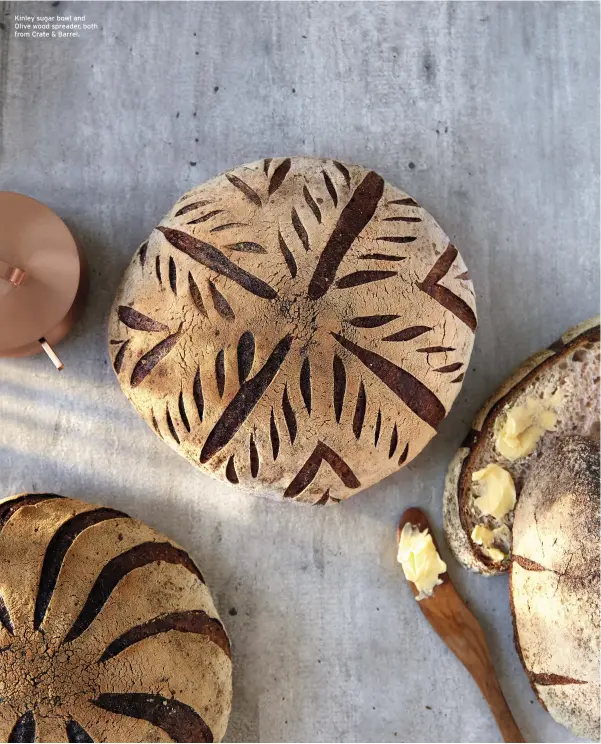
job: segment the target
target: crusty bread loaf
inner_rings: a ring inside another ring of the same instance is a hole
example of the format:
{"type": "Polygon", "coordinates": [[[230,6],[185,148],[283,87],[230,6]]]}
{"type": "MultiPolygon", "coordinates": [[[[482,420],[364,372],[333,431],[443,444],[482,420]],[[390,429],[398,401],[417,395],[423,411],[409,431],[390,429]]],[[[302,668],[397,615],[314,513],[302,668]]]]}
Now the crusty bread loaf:
{"type": "Polygon", "coordinates": [[[445,486],[443,512],[445,537],[456,558],[470,569],[486,574],[495,574],[507,571],[509,567],[513,510],[500,520],[482,514],[474,504],[478,492],[472,481],[472,475],[492,463],[498,464],[512,475],[518,500],[525,479],[546,443],[554,438],[577,433],[599,441],[599,318],[597,317],[569,330],[554,344],[533,356],[517,369],[485,404],[474,420],[471,431],[449,466],[445,486]],[[556,409],[557,419],[555,430],[544,434],[531,454],[513,461],[509,460],[498,452],[495,445],[495,436],[499,423],[503,421],[509,411],[531,399],[538,400],[547,399],[558,391],[561,399],[556,409]],[[504,525],[508,528],[498,545],[508,557],[500,561],[493,560],[471,537],[473,529],[480,524],[499,529],[504,525]]]}
{"type": "Polygon", "coordinates": [[[547,444],[541,457],[531,468],[515,511],[513,530],[513,551],[510,576],[510,592],[516,647],[537,697],[557,721],[578,735],[597,740],[600,736],[600,542],[599,450],[597,445],[582,437],[555,438],[547,444]]]}
{"type": "Polygon", "coordinates": [[[224,737],[231,705],[232,684],[229,642],[206,585],[197,567],[182,549],[156,531],[118,511],[50,494],[24,494],[0,501],[0,741],[75,742],[214,742],[224,737]]]}
{"type": "Polygon", "coordinates": [[[363,167],[310,158],[270,159],[241,166],[193,189],[178,201],[137,252],[118,291],[109,322],[110,356],[122,390],[157,435],[204,472],[254,493],[309,503],[337,502],[365,488],[411,461],[432,437],[459,392],[471,352],[476,324],[474,292],[462,258],[431,216],[410,197],[363,167]]]}

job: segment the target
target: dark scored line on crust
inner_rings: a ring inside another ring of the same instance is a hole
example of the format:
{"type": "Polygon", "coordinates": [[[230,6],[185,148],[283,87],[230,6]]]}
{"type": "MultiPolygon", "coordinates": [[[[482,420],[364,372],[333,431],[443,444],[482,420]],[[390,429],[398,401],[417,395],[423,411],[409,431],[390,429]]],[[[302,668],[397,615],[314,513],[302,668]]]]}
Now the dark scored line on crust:
{"type": "Polygon", "coordinates": [[[220,398],[222,398],[224,393],[226,376],[225,367],[225,353],[223,348],[216,354],[215,365],[215,376],[218,393],[220,398]]]}
{"type": "Polygon", "coordinates": [[[439,373],[446,374],[450,373],[455,372],[460,369],[464,364],[460,362],[456,362],[436,369],[434,371],[439,373]]]}
{"type": "Polygon", "coordinates": [[[376,238],[377,241],[384,242],[388,242],[398,244],[404,244],[414,242],[417,238],[414,236],[382,236],[376,238]]]}
{"type": "Polygon", "coordinates": [[[185,428],[190,433],[191,429],[187,414],[185,407],[184,399],[183,390],[180,390],[178,401],[178,408],[181,420],[185,428]]]}
{"type": "Polygon", "coordinates": [[[310,299],[315,300],[323,296],[328,290],[334,281],[336,273],[343,259],[353,243],[372,218],[376,210],[384,189],[384,180],[373,171],[368,173],[355,190],[348,202],[343,209],[321,255],[309,284],[308,292],[310,299]]]}
{"type": "Polygon", "coordinates": [[[283,237],[278,230],[278,244],[292,278],[295,278],[297,273],[297,267],[296,262],[293,255],[287,245],[283,237]]]}
{"type": "Polygon", "coordinates": [[[394,204],[397,205],[408,206],[419,207],[419,205],[414,199],[407,197],[409,198],[405,198],[394,200],[387,202],[388,205],[394,204]]]}
{"type": "Polygon", "coordinates": [[[378,408],[378,412],[375,425],[374,436],[374,446],[377,446],[379,439],[381,429],[382,417],[381,410],[378,408]]]}
{"type": "Polygon", "coordinates": [[[245,331],[240,338],[237,347],[237,359],[239,383],[241,384],[248,378],[254,361],[255,353],[255,342],[254,335],[249,331],[245,331]]]}
{"type": "Polygon", "coordinates": [[[366,409],[366,393],[363,381],[361,381],[357,398],[355,410],[353,418],[352,428],[356,439],[360,438],[364,422],[366,409]]]}
{"type": "Polygon", "coordinates": [[[156,256],[155,263],[155,273],[158,281],[160,286],[162,286],[162,276],[161,271],[160,256],[156,256]]]}
{"type": "Polygon", "coordinates": [[[184,206],[175,213],[174,216],[175,217],[181,216],[199,208],[209,205],[212,201],[197,201],[184,206]]]}
{"type": "Polygon", "coordinates": [[[266,254],[267,252],[265,248],[261,245],[255,242],[249,241],[242,241],[237,243],[229,244],[225,245],[224,248],[238,252],[250,253],[259,254],[266,254]]]}
{"type": "Polygon", "coordinates": [[[427,354],[442,353],[452,352],[456,350],[454,347],[436,346],[427,347],[421,348],[416,350],[417,353],[423,353],[427,354]]]}
{"type": "Polygon", "coordinates": [[[113,364],[114,371],[118,374],[120,373],[123,365],[125,355],[130,342],[129,340],[126,340],[121,346],[118,350],[115,356],[113,364]]]}
{"type": "Polygon", "coordinates": [[[346,487],[354,489],[360,487],[360,482],[348,464],[331,448],[320,440],[313,451],[284,492],[284,498],[293,498],[303,492],[315,478],[323,461],[327,462],[346,487]]]}
{"type": "Polygon", "coordinates": [[[180,439],[175,428],[170,412],[168,402],[166,405],[166,419],[169,431],[171,435],[177,444],[180,444],[180,439]]]}
{"type": "Polygon", "coordinates": [[[335,354],[333,358],[333,400],[336,422],[339,423],[342,413],[346,389],[346,370],[343,362],[338,355],[335,354]]]}
{"type": "Polygon", "coordinates": [[[211,729],[197,712],[189,706],[177,700],[146,693],[101,693],[97,698],[90,701],[94,705],[104,710],[146,721],[166,732],[173,741],[180,742],[194,742],[201,744],[213,742],[213,735],[211,729]]]}
{"type": "Polygon", "coordinates": [[[408,216],[397,216],[393,217],[387,217],[382,221],[389,222],[397,222],[414,223],[418,223],[424,221],[420,217],[408,216]]]}
{"type": "Polygon", "coordinates": [[[20,716],[15,724],[8,737],[8,742],[35,742],[36,738],[36,724],[33,711],[32,710],[28,710],[20,716]]]}
{"type": "Polygon", "coordinates": [[[406,260],[407,257],[403,256],[398,256],[389,254],[377,253],[369,253],[359,257],[360,260],[374,260],[396,262],[406,260]]]}
{"type": "Polygon", "coordinates": [[[169,336],[155,346],[148,352],[144,354],[136,364],[131,374],[130,383],[131,387],[137,387],[152,371],[161,360],[173,349],[180,337],[180,330],[169,336]]]}
{"type": "Polygon", "coordinates": [[[118,655],[126,649],[148,638],[173,631],[201,635],[215,644],[229,657],[231,656],[229,640],[222,624],[202,610],[188,610],[168,613],[131,628],[110,643],[98,660],[98,663],[104,663],[118,655]]]}
{"type": "Polygon", "coordinates": [[[78,616],[63,640],[63,644],[71,642],[80,636],[92,623],[100,612],[119,582],[132,571],[152,563],[163,562],[176,565],[180,565],[194,575],[204,584],[204,579],[198,569],[187,554],[181,549],[167,542],[144,542],[118,555],[106,563],[98,575],[78,616]]]}
{"type": "Polygon", "coordinates": [[[272,407],[270,417],[270,438],[272,446],[272,453],[274,462],[276,461],[279,453],[280,443],[279,435],[275,418],[274,411],[272,407]]]}
{"type": "Polygon", "coordinates": [[[363,271],[354,272],[339,279],[336,283],[336,287],[342,289],[350,288],[368,283],[385,280],[397,275],[397,273],[392,271],[371,271],[367,270],[363,271]]]}
{"type": "Polygon", "coordinates": [[[337,206],[338,202],[338,196],[336,191],[335,186],[330,177],[325,170],[322,170],[322,173],[324,180],[325,185],[334,205],[337,206]]]}
{"type": "Polygon", "coordinates": [[[416,284],[419,288],[448,310],[466,325],[474,332],[477,325],[477,320],[474,312],[466,302],[445,287],[439,284],[449,271],[458,254],[457,249],[450,243],[435,263],[423,281],[416,284]]]}
{"type": "Polygon", "coordinates": [[[513,560],[524,569],[528,571],[534,571],[539,572],[548,570],[542,565],[527,558],[514,554],[513,555],[513,560]]]}
{"type": "Polygon", "coordinates": [[[227,463],[225,472],[226,478],[229,482],[235,485],[239,483],[239,479],[237,473],[235,465],[235,456],[231,455],[227,463]]]}
{"type": "Polygon", "coordinates": [[[219,214],[223,213],[224,210],[218,209],[217,210],[213,210],[205,214],[186,223],[186,224],[190,225],[199,224],[206,221],[219,214]]]}
{"type": "Polygon", "coordinates": [[[131,329],[149,332],[166,332],[169,330],[168,326],[149,317],[129,306],[119,305],[117,312],[118,320],[131,329]]]}
{"type": "Polygon", "coordinates": [[[254,438],[253,434],[251,433],[249,445],[249,461],[252,478],[256,478],[259,472],[259,468],[260,464],[258,450],[254,438]]]}
{"type": "Polygon", "coordinates": [[[388,455],[389,459],[393,456],[397,448],[398,444],[398,431],[396,423],[395,423],[392,431],[388,455]]]}
{"type": "Polygon", "coordinates": [[[177,270],[176,265],[172,257],[169,258],[168,267],[169,281],[170,287],[173,293],[177,295],[177,270]]]}
{"type": "Polygon", "coordinates": [[[225,446],[233,437],[243,423],[248,417],[276,375],[288,353],[292,343],[292,336],[288,335],[279,341],[264,364],[255,376],[241,384],[238,391],[226,408],[208,436],[203,446],[200,457],[200,461],[203,465],[225,446]]]}
{"type": "Polygon", "coordinates": [[[543,686],[562,685],[574,684],[578,685],[583,684],[589,684],[589,682],[585,680],[581,680],[566,676],[553,673],[535,673],[529,672],[530,681],[534,684],[543,686]]]}
{"type": "Polygon", "coordinates": [[[66,724],[66,730],[68,742],[81,744],[93,742],[94,740],[80,724],[72,718],[66,724]]]}
{"type": "Polygon", "coordinates": [[[309,208],[312,212],[316,219],[319,224],[321,224],[322,217],[321,212],[318,205],[312,196],[307,186],[304,184],[303,191],[303,195],[306,203],[309,208]]]}
{"type": "Polygon", "coordinates": [[[208,317],[202,298],[201,292],[192,275],[190,271],[188,274],[188,284],[191,297],[194,305],[197,309],[203,316],[208,317]]]}
{"type": "Polygon", "coordinates": [[[138,255],[141,266],[144,267],[146,260],[147,253],[148,247],[148,241],[145,241],[140,247],[138,251],[138,255]]]}
{"type": "Polygon", "coordinates": [[[409,443],[407,443],[400,456],[398,461],[398,465],[401,466],[407,461],[409,450],[409,443]]]}
{"type": "Polygon", "coordinates": [[[77,537],[87,529],[101,523],[118,518],[128,519],[128,514],[109,508],[99,508],[75,515],[60,526],[53,535],[46,549],[41,570],[34,612],[34,630],[38,630],[42,625],[59,577],[62,566],[68,551],[77,537]]]}
{"type": "Polygon", "coordinates": [[[244,223],[234,222],[224,224],[211,228],[209,232],[214,233],[223,231],[229,229],[233,227],[244,226],[248,226],[244,223]]]}
{"type": "Polygon", "coordinates": [[[419,417],[433,428],[436,429],[446,414],[444,406],[435,394],[420,381],[408,372],[387,359],[374,352],[359,346],[339,334],[331,333],[339,344],[353,354],[419,417]]]}
{"type": "Polygon", "coordinates": [[[306,251],[310,251],[310,246],[309,237],[307,232],[294,206],[291,211],[291,221],[297,235],[306,251]]]}
{"type": "Polygon", "coordinates": [[[268,192],[270,197],[282,184],[291,167],[291,158],[287,158],[281,162],[274,170],[269,183],[268,192]]]}
{"type": "Polygon", "coordinates": [[[343,176],[345,180],[347,187],[351,187],[350,186],[351,179],[349,170],[343,164],[338,161],[332,161],[334,166],[343,176]]]}
{"type": "Polygon", "coordinates": [[[221,292],[217,288],[213,282],[209,279],[208,283],[212,301],[216,312],[224,319],[231,322],[235,319],[235,314],[231,306],[221,292]]]}
{"type": "Polygon", "coordinates": [[[229,182],[243,194],[250,201],[257,206],[261,207],[262,203],[258,194],[248,184],[232,173],[226,173],[225,176],[229,182]]]}
{"type": "Polygon", "coordinates": [[[194,378],[192,392],[195,403],[200,421],[203,422],[204,410],[204,400],[201,381],[200,372],[200,368],[198,368],[194,378]]]}
{"type": "Polygon", "coordinates": [[[411,340],[432,330],[432,327],[420,326],[412,326],[399,331],[382,339],[383,341],[404,342],[411,340]]]}
{"type": "Polygon", "coordinates": [[[311,372],[310,363],[308,357],[305,357],[301,365],[299,384],[302,397],[308,414],[311,414],[312,395],[311,384],[311,372]]]}
{"type": "Polygon", "coordinates": [[[213,245],[203,242],[184,232],[160,226],[156,229],[163,233],[170,244],[194,260],[212,270],[229,278],[251,293],[266,299],[274,299],[278,296],[274,289],[257,277],[250,274],[232,262],[213,245]]]}
{"type": "Polygon", "coordinates": [[[272,158],[265,158],[263,162],[263,168],[265,175],[268,175],[269,168],[272,161],[272,158]]]}
{"type": "Polygon", "coordinates": [[[389,323],[399,318],[400,316],[392,314],[382,315],[360,316],[351,319],[347,321],[351,326],[362,328],[375,328],[389,323]]]}
{"type": "Polygon", "coordinates": [[[289,399],[287,385],[285,385],[282,401],[282,408],[290,439],[291,444],[294,444],[297,433],[297,427],[296,416],[289,399]]]}

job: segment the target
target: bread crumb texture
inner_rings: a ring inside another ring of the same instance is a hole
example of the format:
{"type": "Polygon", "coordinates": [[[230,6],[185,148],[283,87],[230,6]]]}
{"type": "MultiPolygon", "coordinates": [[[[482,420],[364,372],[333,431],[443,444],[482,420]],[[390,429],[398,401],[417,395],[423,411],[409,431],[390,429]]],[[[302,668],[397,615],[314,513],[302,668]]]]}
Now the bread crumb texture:
{"type": "MultiPolygon", "coordinates": [[[[512,481],[518,503],[525,479],[547,447],[557,439],[573,435],[581,435],[598,444],[600,411],[599,318],[597,317],[569,331],[547,350],[535,354],[508,378],[477,415],[465,444],[458,452],[449,467],[446,480],[443,512],[446,539],[457,558],[469,568],[489,575],[509,570],[514,509],[490,509],[489,499],[481,500],[486,491],[483,487],[481,473],[502,472],[512,481]],[[495,533],[494,546],[507,555],[499,561],[497,552],[494,558],[472,536],[479,525],[495,533]]],[[[502,499],[506,506],[512,499],[502,499]]]]}
{"type": "Polygon", "coordinates": [[[597,740],[600,735],[600,649],[599,452],[598,446],[581,436],[555,440],[532,468],[515,511],[511,568],[511,600],[517,648],[531,683],[540,700],[556,720],[578,735],[597,740]]]}
{"type": "Polygon", "coordinates": [[[297,157],[265,160],[243,165],[191,190],[176,203],[134,256],[116,296],[109,323],[109,353],[122,390],[158,436],[203,471],[240,488],[263,495],[314,504],[337,502],[367,487],[411,461],[433,437],[460,390],[472,348],[476,322],[474,291],[463,259],[433,218],[408,195],[387,183],[375,172],[335,161],[297,157]]]}
{"type": "Polygon", "coordinates": [[[229,642],[201,573],[186,553],[170,540],[121,512],[50,494],[24,494],[0,501],[0,740],[25,742],[86,741],[109,742],[218,742],[224,736],[231,706],[231,666],[229,642]]]}

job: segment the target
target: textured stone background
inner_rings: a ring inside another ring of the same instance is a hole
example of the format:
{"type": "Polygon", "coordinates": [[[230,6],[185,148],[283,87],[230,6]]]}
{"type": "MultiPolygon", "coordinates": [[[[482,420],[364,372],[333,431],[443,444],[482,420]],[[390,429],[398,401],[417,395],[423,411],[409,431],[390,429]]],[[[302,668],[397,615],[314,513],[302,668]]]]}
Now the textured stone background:
{"type": "MultiPolygon", "coordinates": [[[[84,249],[91,268],[91,293],[84,319],[60,350],[67,367],[59,376],[44,357],[0,361],[0,481],[2,495],[40,488],[120,506],[186,545],[206,574],[232,638],[235,656],[235,705],[228,736],[231,741],[499,741],[496,727],[475,685],[423,620],[395,561],[395,523],[405,507],[419,503],[439,527],[444,469],[481,402],[524,357],[555,339],[567,327],[596,312],[599,301],[599,116],[599,9],[597,3],[227,3],[51,3],[0,2],[0,188],[29,194],[47,203],[65,219],[84,249]],[[477,289],[480,324],[471,369],[457,404],[431,445],[405,470],[338,507],[309,509],[248,498],[198,473],[152,434],[123,397],[107,361],[104,326],[117,281],[136,247],[177,197],[191,186],[241,162],[289,154],[316,154],[368,165],[416,197],[435,216],[465,256],[477,289]],[[82,39],[38,41],[11,38],[14,13],[82,13],[102,28],[82,39]]],[[[451,573],[486,629],[503,688],[528,741],[568,741],[569,737],[536,703],[513,649],[506,580],[467,576],[444,551],[451,573]]]]}

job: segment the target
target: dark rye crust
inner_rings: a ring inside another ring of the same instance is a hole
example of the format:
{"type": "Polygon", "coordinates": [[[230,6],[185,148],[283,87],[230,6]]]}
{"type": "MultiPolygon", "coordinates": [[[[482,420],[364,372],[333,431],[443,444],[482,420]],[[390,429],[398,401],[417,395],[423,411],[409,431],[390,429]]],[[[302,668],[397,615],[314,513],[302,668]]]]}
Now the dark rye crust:
{"type": "MultiPolygon", "coordinates": [[[[479,452],[480,447],[494,426],[499,413],[543,372],[571,354],[577,349],[590,343],[598,343],[600,339],[600,327],[598,318],[594,318],[570,329],[544,350],[537,352],[520,365],[492,397],[485,403],[476,416],[471,429],[462,444],[457,456],[462,453],[463,459],[457,480],[456,494],[452,494],[453,499],[459,503],[458,513],[459,523],[468,541],[473,557],[474,562],[478,567],[474,569],[486,574],[495,574],[508,572],[510,564],[510,557],[500,563],[494,562],[471,540],[468,517],[468,500],[465,496],[470,488],[475,459],[479,452]]],[[[457,466],[455,458],[449,467],[449,472],[457,466]]],[[[445,502],[452,497],[451,494],[445,493],[445,502]]],[[[447,540],[452,547],[452,537],[447,534],[447,540]]],[[[449,506],[445,503],[445,513],[449,506]]],[[[445,533],[449,532],[446,523],[445,533]]]]}

